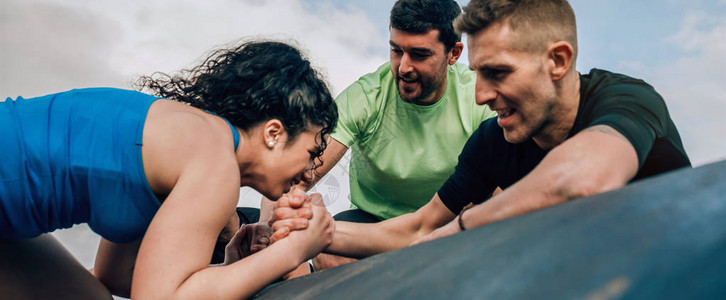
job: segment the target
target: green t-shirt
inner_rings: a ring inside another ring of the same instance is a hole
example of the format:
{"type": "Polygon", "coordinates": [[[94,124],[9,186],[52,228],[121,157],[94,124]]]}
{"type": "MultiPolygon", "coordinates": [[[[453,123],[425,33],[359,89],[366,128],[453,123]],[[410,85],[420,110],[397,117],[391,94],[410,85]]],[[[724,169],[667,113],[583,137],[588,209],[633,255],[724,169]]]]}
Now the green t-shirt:
{"type": "Polygon", "coordinates": [[[350,189],[350,200],[353,205],[382,219],[392,218],[416,210],[428,202],[453,171],[459,154],[468,138],[478,127],[481,122],[496,115],[488,107],[476,105],[474,97],[475,74],[465,66],[458,63],[449,67],[446,91],[441,100],[430,106],[421,106],[405,102],[400,99],[390,68],[390,64],[386,63],[370,74],[366,74],[343,91],[336,99],[339,112],[339,122],[331,137],[352,149],[351,160],[349,167],[350,189]]]}

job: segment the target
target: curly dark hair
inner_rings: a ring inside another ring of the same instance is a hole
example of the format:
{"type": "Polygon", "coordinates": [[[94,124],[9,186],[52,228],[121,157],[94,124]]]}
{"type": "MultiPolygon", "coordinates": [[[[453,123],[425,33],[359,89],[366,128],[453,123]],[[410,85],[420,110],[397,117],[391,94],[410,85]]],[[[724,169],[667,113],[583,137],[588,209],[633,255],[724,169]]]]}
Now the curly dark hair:
{"type": "Polygon", "coordinates": [[[325,81],[298,49],[286,43],[273,41],[247,41],[238,46],[218,49],[212,52],[202,64],[172,76],[159,72],[140,78],[135,85],[137,89],[149,92],[157,96],[186,103],[198,108],[212,112],[227,119],[234,125],[244,130],[271,119],[279,119],[285,127],[291,142],[311,125],[321,126],[317,155],[318,164],[322,164],[320,157],[326,146],[325,136],[335,127],[338,116],[337,108],[325,81]]]}
{"type": "Polygon", "coordinates": [[[399,0],[394,5],[390,14],[390,27],[410,33],[424,33],[436,28],[439,32],[439,40],[444,44],[446,52],[452,48],[461,40],[460,35],[453,29],[453,21],[461,14],[461,9],[458,4],[453,0],[399,0]]]}

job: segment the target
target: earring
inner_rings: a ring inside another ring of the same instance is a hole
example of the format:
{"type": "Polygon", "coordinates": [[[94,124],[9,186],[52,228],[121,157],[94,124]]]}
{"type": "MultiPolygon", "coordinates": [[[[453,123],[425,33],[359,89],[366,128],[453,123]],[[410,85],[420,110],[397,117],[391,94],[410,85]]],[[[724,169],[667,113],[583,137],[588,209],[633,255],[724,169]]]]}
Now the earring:
{"type": "Polygon", "coordinates": [[[269,149],[273,148],[273,147],[275,143],[274,141],[269,141],[267,145],[269,149]]]}

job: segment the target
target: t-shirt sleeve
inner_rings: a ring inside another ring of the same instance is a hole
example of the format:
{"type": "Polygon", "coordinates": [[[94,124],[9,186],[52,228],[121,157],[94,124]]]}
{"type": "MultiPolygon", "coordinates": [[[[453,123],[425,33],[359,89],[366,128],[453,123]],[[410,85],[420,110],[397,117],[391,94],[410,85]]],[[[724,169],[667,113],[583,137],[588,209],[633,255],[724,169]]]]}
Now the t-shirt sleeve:
{"type": "Polygon", "coordinates": [[[585,126],[605,125],[609,126],[621,133],[630,141],[636,151],[639,161],[639,167],[642,167],[657,137],[663,135],[667,129],[667,120],[669,119],[665,102],[650,86],[634,84],[618,84],[604,89],[595,95],[591,101],[594,105],[591,111],[591,121],[585,126]]]}
{"type": "Polygon", "coordinates": [[[339,117],[335,130],[331,133],[331,137],[347,147],[350,147],[358,139],[363,132],[362,128],[366,123],[369,118],[368,97],[359,82],[355,82],[339,94],[335,101],[338,108],[339,117]]]}
{"type": "Polygon", "coordinates": [[[480,203],[489,198],[496,187],[492,181],[486,179],[485,174],[493,173],[488,169],[493,166],[490,159],[493,155],[491,152],[492,147],[487,143],[487,138],[486,121],[476,130],[468,140],[459,156],[457,165],[454,172],[446,181],[439,190],[438,194],[444,205],[454,214],[458,214],[464,206],[470,203],[480,203]]]}

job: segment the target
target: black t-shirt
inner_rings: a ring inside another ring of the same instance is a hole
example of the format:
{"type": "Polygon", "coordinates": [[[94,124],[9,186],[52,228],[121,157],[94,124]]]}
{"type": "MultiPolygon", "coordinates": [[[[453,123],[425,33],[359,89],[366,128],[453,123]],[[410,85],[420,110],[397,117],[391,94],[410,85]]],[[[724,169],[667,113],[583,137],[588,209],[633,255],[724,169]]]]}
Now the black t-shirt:
{"type": "MultiPolygon", "coordinates": [[[[569,138],[586,128],[596,125],[607,125],[624,135],[631,143],[636,150],[639,162],[639,169],[632,181],[682,167],[690,166],[690,161],[685,152],[679,135],[669,115],[664,101],[651,86],[641,80],[603,70],[593,69],[590,74],[581,75],[580,102],[575,122],[569,134],[569,138]]],[[[438,194],[443,202],[452,212],[457,213],[469,202],[480,203],[487,199],[496,187],[507,188],[528,174],[544,157],[548,151],[542,149],[531,139],[519,144],[508,143],[504,137],[502,128],[498,126],[496,117],[483,122],[468,140],[459,157],[459,161],[454,172],[439,190],[438,194]]]]}

